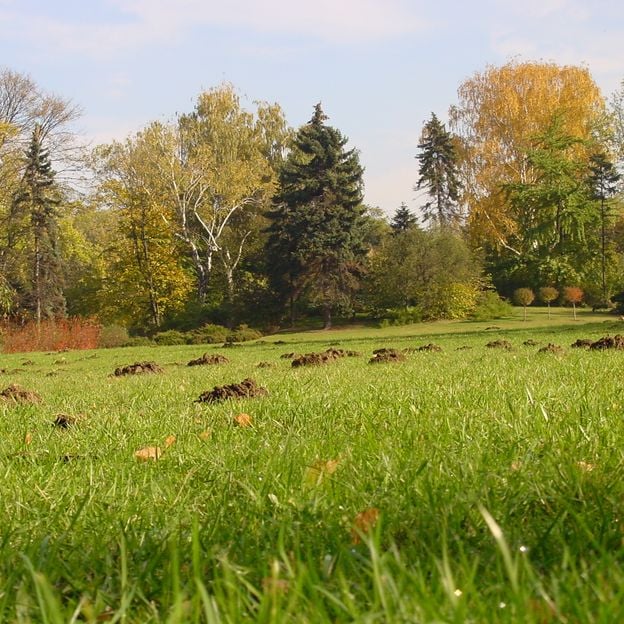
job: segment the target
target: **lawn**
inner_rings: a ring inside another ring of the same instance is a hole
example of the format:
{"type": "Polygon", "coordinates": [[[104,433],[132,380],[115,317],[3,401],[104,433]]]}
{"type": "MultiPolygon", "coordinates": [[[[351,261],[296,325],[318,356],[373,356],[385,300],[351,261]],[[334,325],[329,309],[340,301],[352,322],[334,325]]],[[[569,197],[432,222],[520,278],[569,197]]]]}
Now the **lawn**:
{"type": "Polygon", "coordinates": [[[576,338],[597,338],[624,330],[624,322],[582,310],[575,323],[569,310],[555,310],[549,321],[545,310],[531,308],[526,322],[519,316],[494,322],[448,322],[379,329],[350,328],[278,335],[234,348],[186,346],[23,354],[0,357],[0,391],[13,382],[40,394],[42,403],[29,405],[0,404],[0,621],[21,622],[578,622],[618,622],[624,619],[624,579],[623,392],[624,352],[570,348],[576,338]],[[203,391],[250,377],[268,390],[268,397],[211,404],[194,402],[203,391]],[[281,354],[324,350],[331,346],[361,352],[320,366],[295,368],[281,354]],[[374,348],[415,348],[428,343],[440,345],[441,352],[413,351],[400,363],[368,364],[374,348]],[[165,372],[115,378],[115,367],[144,360],[156,361],[165,372]],[[205,352],[226,355],[230,364],[189,367],[185,363],[205,352]],[[60,413],[77,419],[65,429],[52,424],[60,413]],[[537,353],[548,342],[564,347],[563,354],[537,353]],[[511,342],[512,350],[485,347],[496,338],[511,342]]]}

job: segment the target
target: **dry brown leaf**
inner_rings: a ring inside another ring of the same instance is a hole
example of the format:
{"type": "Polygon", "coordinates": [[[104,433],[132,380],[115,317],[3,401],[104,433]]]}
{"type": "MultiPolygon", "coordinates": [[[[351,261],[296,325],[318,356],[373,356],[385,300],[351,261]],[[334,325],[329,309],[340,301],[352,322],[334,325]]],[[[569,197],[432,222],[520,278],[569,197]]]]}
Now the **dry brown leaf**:
{"type": "Polygon", "coordinates": [[[250,415],[245,413],[241,413],[234,417],[234,421],[238,426],[243,427],[249,427],[252,423],[252,419],[250,415]]]}
{"type": "Polygon", "coordinates": [[[285,579],[281,579],[273,577],[265,577],[262,581],[263,590],[267,593],[276,594],[284,594],[288,592],[289,588],[289,581],[285,579]]]}
{"type": "Polygon", "coordinates": [[[24,437],[24,444],[26,445],[30,445],[32,441],[33,437],[31,432],[27,432],[24,437]]]}
{"type": "Polygon", "coordinates": [[[377,522],[379,515],[379,509],[372,507],[366,509],[355,516],[351,532],[353,544],[358,545],[361,541],[361,535],[369,533],[373,529],[377,522]]]}
{"type": "Polygon", "coordinates": [[[143,461],[157,460],[161,457],[162,453],[161,449],[158,447],[146,447],[136,451],[135,456],[138,460],[143,461]]]}
{"type": "Polygon", "coordinates": [[[172,435],[167,436],[164,443],[165,448],[168,448],[172,446],[176,441],[176,436],[172,434],[172,435]]]}
{"type": "Polygon", "coordinates": [[[596,465],[583,461],[577,461],[577,466],[582,470],[586,472],[590,472],[594,470],[595,466],[596,465]]]}
{"type": "Polygon", "coordinates": [[[304,479],[306,484],[311,486],[318,485],[327,477],[335,473],[340,463],[340,459],[333,459],[329,460],[318,460],[308,467],[305,472],[304,479]]]}
{"type": "Polygon", "coordinates": [[[203,431],[198,434],[200,439],[204,441],[208,440],[212,437],[212,432],[209,428],[208,430],[203,431]]]}

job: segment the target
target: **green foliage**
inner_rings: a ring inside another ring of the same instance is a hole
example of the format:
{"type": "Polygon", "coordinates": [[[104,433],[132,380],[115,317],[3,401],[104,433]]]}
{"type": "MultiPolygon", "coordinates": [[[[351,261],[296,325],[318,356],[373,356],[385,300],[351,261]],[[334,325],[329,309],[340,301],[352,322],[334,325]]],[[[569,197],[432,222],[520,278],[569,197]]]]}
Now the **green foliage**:
{"type": "Polygon", "coordinates": [[[124,343],[123,347],[154,347],[155,343],[148,337],[144,336],[132,336],[124,343]]]}
{"type": "Polygon", "coordinates": [[[508,317],[513,314],[513,306],[507,301],[501,299],[497,292],[488,290],[480,293],[476,303],[476,307],[470,315],[472,319],[479,321],[484,321],[498,319],[508,317]]]}
{"type": "Polygon", "coordinates": [[[226,340],[228,342],[244,342],[259,339],[264,335],[258,330],[251,328],[244,324],[241,324],[236,328],[229,333],[226,340]]]}
{"type": "Polygon", "coordinates": [[[103,348],[115,348],[127,345],[130,338],[127,330],[125,327],[118,325],[110,325],[102,327],[102,328],[98,344],[98,347],[103,348]]]}
{"type": "Polygon", "coordinates": [[[383,318],[380,324],[381,327],[398,326],[420,323],[423,319],[422,309],[418,307],[409,306],[405,308],[388,309],[384,313],[383,318]]]}
{"type": "Polygon", "coordinates": [[[520,305],[525,307],[531,305],[535,298],[534,292],[529,288],[524,287],[514,290],[513,300],[516,305],[520,305]]]}
{"type": "Polygon", "coordinates": [[[559,295],[559,291],[553,287],[545,286],[547,287],[541,287],[538,292],[538,296],[541,301],[549,305],[557,299],[559,295]]]}
{"type": "Polygon", "coordinates": [[[396,234],[403,232],[418,225],[418,219],[409,209],[405,203],[402,203],[400,207],[396,211],[393,217],[391,224],[392,231],[396,234]]]}
{"type": "Polygon", "coordinates": [[[201,327],[190,332],[188,341],[192,344],[208,344],[225,342],[229,334],[229,330],[223,326],[212,324],[206,324],[201,327]]]}
{"type": "Polygon", "coordinates": [[[177,330],[167,330],[165,331],[156,333],[152,338],[155,343],[160,346],[169,345],[182,345],[188,343],[188,336],[184,333],[177,330]]]}

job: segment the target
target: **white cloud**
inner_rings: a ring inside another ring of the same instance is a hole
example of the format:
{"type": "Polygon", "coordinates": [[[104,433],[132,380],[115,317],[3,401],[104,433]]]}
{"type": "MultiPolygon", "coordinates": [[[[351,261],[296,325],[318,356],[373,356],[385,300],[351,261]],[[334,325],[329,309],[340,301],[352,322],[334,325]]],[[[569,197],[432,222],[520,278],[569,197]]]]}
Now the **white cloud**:
{"type": "Polygon", "coordinates": [[[149,44],[167,44],[179,39],[195,27],[210,26],[247,29],[263,33],[310,37],[334,44],[350,44],[414,33],[426,28],[426,22],[419,18],[406,0],[318,0],[314,2],[289,0],[230,0],[226,2],[207,2],[203,0],[109,0],[119,11],[123,21],[107,22],[76,22],[49,16],[29,14],[15,4],[8,5],[0,0],[0,20],[7,24],[6,32],[13,33],[22,40],[37,41],[52,52],[79,53],[98,58],[106,58],[149,44]]]}

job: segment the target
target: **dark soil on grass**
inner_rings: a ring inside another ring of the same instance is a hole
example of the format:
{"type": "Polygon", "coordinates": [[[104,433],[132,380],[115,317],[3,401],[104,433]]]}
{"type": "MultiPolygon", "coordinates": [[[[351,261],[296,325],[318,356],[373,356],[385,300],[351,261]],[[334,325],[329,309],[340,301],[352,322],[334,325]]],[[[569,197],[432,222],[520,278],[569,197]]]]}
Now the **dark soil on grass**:
{"type": "Polygon", "coordinates": [[[218,354],[214,354],[204,353],[200,358],[194,359],[188,362],[187,365],[188,366],[215,365],[226,364],[230,362],[228,358],[222,355],[218,354]]]}
{"type": "Polygon", "coordinates": [[[573,348],[587,348],[591,347],[594,342],[592,339],[577,339],[575,342],[570,345],[573,348]]]}
{"type": "Polygon", "coordinates": [[[549,353],[557,355],[562,355],[566,352],[561,346],[551,343],[550,343],[545,346],[539,349],[537,353],[549,353]]]}
{"type": "Polygon", "coordinates": [[[607,336],[600,339],[594,342],[590,345],[590,349],[595,350],[615,349],[620,350],[624,349],[624,336],[618,334],[613,337],[607,336]]]}
{"type": "Polygon", "coordinates": [[[425,352],[440,352],[442,351],[442,347],[438,345],[433,343],[429,343],[418,348],[418,351],[425,352]]]}
{"type": "Polygon", "coordinates": [[[120,376],[141,374],[150,373],[161,373],[165,371],[158,365],[154,362],[145,361],[147,362],[140,362],[125,366],[116,368],[114,372],[114,376],[120,376]]]}
{"type": "Polygon", "coordinates": [[[291,352],[289,353],[285,353],[280,356],[281,359],[295,359],[301,356],[301,354],[295,352],[291,352]]]}
{"type": "Polygon", "coordinates": [[[369,364],[386,363],[398,363],[406,361],[406,356],[401,352],[395,349],[379,349],[374,352],[373,357],[369,360],[369,364]]]}
{"type": "Polygon", "coordinates": [[[500,339],[498,340],[492,341],[486,344],[486,348],[497,348],[507,350],[512,350],[512,345],[509,341],[500,339]]]}
{"type": "Polygon", "coordinates": [[[56,427],[62,429],[67,429],[72,426],[75,425],[78,420],[76,417],[70,415],[64,414],[58,414],[52,424],[56,427]]]}
{"type": "Polygon", "coordinates": [[[346,357],[356,357],[360,355],[359,352],[333,348],[330,348],[323,352],[304,354],[293,359],[292,363],[292,367],[297,367],[323,364],[346,357]]]}
{"type": "Polygon", "coordinates": [[[268,395],[268,389],[257,385],[256,381],[250,378],[248,378],[237,384],[230,384],[222,386],[215,386],[212,390],[202,393],[196,401],[201,403],[203,402],[208,403],[219,402],[231,399],[254,398],[263,397],[268,395]]]}
{"type": "Polygon", "coordinates": [[[532,339],[527,339],[529,340],[525,340],[522,344],[525,346],[527,346],[531,347],[536,346],[539,344],[536,340],[532,339]]]}
{"type": "Polygon", "coordinates": [[[33,404],[40,403],[42,400],[40,396],[36,392],[27,390],[16,384],[11,384],[0,393],[0,400],[7,403],[20,404],[33,404]]]}

